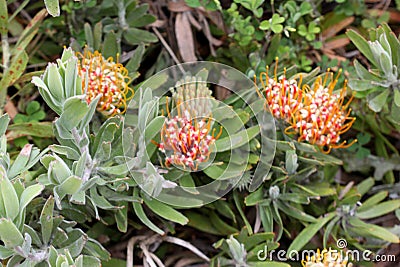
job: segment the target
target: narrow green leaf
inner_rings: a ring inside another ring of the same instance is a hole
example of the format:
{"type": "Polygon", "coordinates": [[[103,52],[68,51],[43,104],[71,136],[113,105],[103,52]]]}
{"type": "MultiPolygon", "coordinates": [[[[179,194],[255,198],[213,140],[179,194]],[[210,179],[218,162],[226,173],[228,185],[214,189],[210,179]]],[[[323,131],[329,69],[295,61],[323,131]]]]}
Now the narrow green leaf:
{"type": "Polygon", "coordinates": [[[102,23],[100,20],[97,24],[96,22],[93,32],[93,48],[94,50],[98,50],[100,49],[100,45],[102,41],[102,23]]]}
{"type": "Polygon", "coordinates": [[[9,258],[10,257],[14,254],[14,251],[11,249],[9,249],[1,245],[0,246],[0,259],[4,260],[5,259],[9,258]]]}
{"type": "Polygon", "coordinates": [[[110,253],[96,240],[89,237],[84,249],[84,251],[89,251],[88,255],[89,254],[94,256],[97,258],[102,260],[103,261],[108,261],[110,258],[110,253]]]}
{"type": "Polygon", "coordinates": [[[106,59],[110,57],[116,58],[116,57],[119,52],[119,47],[116,34],[112,31],[111,31],[105,35],[104,43],[103,44],[102,53],[104,57],[106,59]]]}
{"type": "Polygon", "coordinates": [[[51,151],[65,156],[69,159],[74,160],[79,160],[80,156],[80,155],[75,149],[65,146],[54,144],[49,147],[51,151]]]}
{"type": "Polygon", "coordinates": [[[288,255],[290,255],[292,251],[300,251],[323,226],[335,216],[335,213],[329,213],[329,214],[322,218],[316,219],[319,220],[315,223],[309,225],[300,232],[300,233],[291,244],[289,247],[287,256],[288,255]]]}
{"type": "MultiPolygon", "coordinates": [[[[49,178],[52,179],[55,184],[61,184],[66,179],[72,175],[71,171],[68,166],[61,158],[54,154],[54,158],[55,160],[50,162],[48,172],[49,178]]],[[[47,159],[51,159],[50,157],[47,159]]]]}
{"type": "Polygon", "coordinates": [[[362,204],[357,210],[358,212],[362,212],[365,211],[374,206],[385,199],[388,195],[388,192],[386,191],[381,191],[372,196],[362,203],[362,204]]]}
{"type": "Polygon", "coordinates": [[[359,230],[363,231],[367,234],[389,242],[395,243],[399,243],[400,241],[398,236],[392,233],[386,229],[382,227],[372,224],[366,223],[355,217],[351,217],[348,222],[354,227],[359,230]]]}
{"type": "Polygon", "coordinates": [[[117,223],[117,227],[120,232],[125,233],[126,233],[128,225],[128,213],[127,215],[128,209],[128,202],[124,203],[124,207],[121,209],[117,210],[117,211],[115,214],[115,218],[117,223]]]}
{"type": "Polygon", "coordinates": [[[397,200],[392,200],[381,203],[369,208],[368,210],[360,212],[357,213],[357,217],[358,217],[362,219],[369,219],[378,217],[386,214],[392,212],[398,208],[400,208],[400,199],[395,199],[397,200]]]}
{"type": "MultiPolygon", "coordinates": [[[[250,223],[245,215],[244,211],[242,209],[241,204],[239,200],[238,191],[234,191],[233,193],[234,199],[235,204],[238,211],[247,228],[249,235],[253,235],[253,230],[250,223]]],[[[261,186],[260,188],[262,188],[261,186]]]]}
{"type": "Polygon", "coordinates": [[[0,137],[4,135],[7,129],[10,119],[9,115],[6,113],[4,114],[0,117],[0,137]]]}
{"type": "Polygon", "coordinates": [[[136,6],[132,11],[128,12],[127,17],[127,21],[135,20],[137,18],[142,16],[146,14],[149,9],[149,4],[146,3],[139,6],[136,6]]]}
{"type": "Polygon", "coordinates": [[[128,28],[124,33],[123,35],[125,39],[129,44],[134,45],[142,43],[142,42],[149,43],[157,42],[158,38],[152,33],[148,31],[135,28],[128,28]]]}
{"type": "Polygon", "coordinates": [[[215,142],[217,152],[221,152],[226,151],[228,150],[237,148],[247,143],[258,135],[260,130],[258,125],[256,125],[245,130],[238,132],[240,133],[233,134],[227,137],[219,139],[215,142]]]}
{"type": "Polygon", "coordinates": [[[209,213],[209,219],[214,228],[221,234],[224,235],[228,235],[233,234],[239,232],[236,228],[232,227],[232,226],[221,219],[216,213],[212,211],[212,212],[209,213]]]}
{"type": "Polygon", "coordinates": [[[188,210],[190,211],[185,212],[185,216],[189,219],[188,226],[192,227],[201,231],[207,233],[214,235],[219,235],[219,236],[223,235],[209,222],[209,217],[207,216],[202,215],[196,212],[192,211],[188,210]]]}
{"type": "Polygon", "coordinates": [[[14,49],[19,51],[23,51],[30,44],[32,40],[35,36],[43,19],[47,16],[47,12],[43,9],[43,10],[39,11],[30,22],[28,25],[21,34],[16,45],[14,49]]]}
{"type": "Polygon", "coordinates": [[[49,63],[49,64],[46,70],[47,74],[47,80],[45,80],[46,83],[50,91],[54,97],[55,98],[59,101],[65,99],[65,95],[64,84],[63,80],[59,72],[57,65],[53,63],[49,63]]]}
{"type": "Polygon", "coordinates": [[[84,131],[92,120],[96,110],[97,104],[101,97],[100,93],[98,96],[91,100],[91,101],[88,107],[88,110],[83,118],[79,124],[79,131],[82,132],[84,131]]]}
{"type": "Polygon", "coordinates": [[[61,114],[62,110],[62,107],[61,102],[52,95],[49,89],[42,79],[43,78],[39,77],[36,76],[32,78],[32,82],[38,89],[41,95],[49,107],[58,114],[61,114]]]}
{"type": "Polygon", "coordinates": [[[78,59],[74,56],[70,58],[67,60],[66,64],[64,81],[65,89],[64,95],[66,99],[67,98],[74,96],[77,94],[79,95],[82,94],[82,86],[81,79],[78,74],[78,70],[77,65],[78,59]]]}
{"type": "Polygon", "coordinates": [[[198,189],[197,191],[195,183],[194,181],[190,174],[182,176],[179,180],[179,183],[182,189],[190,193],[195,194],[199,194],[198,189]]]}
{"type": "MultiPolygon", "coordinates": [[[[381,77],[377,76],[369,71],[362,65],[357,61],[359,60],[354,60],[354,65],[356,72],[358,76],[361,80],[367,80],[379,82],[381,81],[381,77]]],[[[358,89],[357,91],[359,91],[358,89]]]]}
{"type": "Polygon", "coordinates": [[[88,46],[92,48],[94,47],[94,38],[92,29],[89,23],[85,23],[84,26],[85,38],[88,46]]]}
{"type": "MultiPolygon", "coordinates": [[[[166,233],[158,227],[152,222],[149,220],[143,209],[142,204],[138,201],[133,201],[132,203],[135,213],[138,217],[142,223],[143,223],[152,230],[161,235],[163,235],[166,233]]],[[[138,191],[135,187],[134,193],[134,197],[137,199],[139,199],[138,195],[138,191]]]]}
{"type": "Polygon", "coordinates": [[[168,220],[178,223],[182,225],[186,225],[188,223],[188,219],[181,213],[177,211],[169,206],[155,199],[150,200],[145,197],[143,199],[145,204],[155,213],[161,217],[168,220]]]}
{"type": "MultiPolygon", "coordinates": [[[[271,39],[268,49],[268,53],[266,59],[265,58],[266,65],[270,65],[276,57],[278,49],[280,44],[281,38],[281,34],[274,34],[272,38],[271,39]]],[[[261,29],[261,24],[260,27],[261,29]]]]}
{"type": "Polygon", "coordinates": [[[93,204],[102,209],[109,210],[113,210],[118,208],[110,203],[104,196],[100,195],[99,194],[96,187],[91,187],[90,190],[90,198],[92,199],[93,203],[93,204]]]}
{"type": "Polygon", "coordinates": [[[277,204],[280,210],[281,210],[288,215],[292,217],[301,221],[313,223],[317,223],[317,219],[310,215],[309,215],[303,211],[300,210],[282,201],[278,201],[277,204]]]}
{"type": "Polygon", "coordinates": [[[138,69],[143,56],[145,51],[145,46],[142,44],[140,44],[134,51],[132,56],[131,58],[126,65],[126,67],[130,73],[136,72],[138,69]]]}
{"type": "Polygon", "coordinates": [[[131,27],[140,28],[138,27],[143,27],[156,21],[156,17],[152,15],[148,14],[145,14],[141,16],[134,19],[130,21],[129,22],[129,26],[131,27]]]}
{"type": "Polygon", "coordinates": [[[8,176],[11,178],[12,178],[19,174],[24,168],[28,162],[31,155],[33,145],[29,144],[26,144],[21,151],[15,160],[8,172],[8,176]]]}
{"type": "Polygon", "coordinates": [[[76,259],[75,263],[77,267],[80,266],[84,267],[88,266],[93,267],[101,267],[102,265],[100,261],[100,260],[95,257],[86,255],[81,255],[76,259]]]}
{"type": "Polygon", "coordinates": [[[357,185],[357,190],[360,194],[361,196],[365,194],[372,188],[375,183],[374,179],[370,177],[367,179],[366,179],[357,185]]]}
{"type": "Polygon", "coordinates": [[[378,87],[370,81],[372,80],[360,79],[351,79],[348,84],[348,85],[352,90],[360,92],[366,91],[378,87]]]}
{"type": "Polygon", "coordinates": [[[24,136],[33,136],[37,137],[50,138],[54,137],[52,126],[52,122],[30,122],[26,123],[23,123],[13,124],[8,127],[9,132],[8,133],[8,137],[12,139],[13,139],[24,136]]]}
{"type": "Polygon", "coordinates": [[[400,89],[394,89],[394,102],[398,108],[399,106],[400,108],[400,89]]]}
{"type": "Polygon", "coordinates": [[[88,238],[87,236],[82,230],[78,229],[73,229],[68,232],[68,237],[67,242],[63,244],[64,246],[65,251],[67,251],[70,255],[70,264],[74,264],[72,258],[76,257],[80,254],[81,254],[82,250],[86,243],[88,238]]]}
{"type": "Polygon", "coordinates": [[[0,0],[0,34],[3,35],[7,35],[8,31],[8,13],[6,0],[0,0]]]}
{"type": "Polygon", "coordinates": [[[54,203],[54,199],[51,195],[47,200],[42,210],[39,220],[40,221],[42,237],[43,243],[47,245],[49,242],[52,234],[53,228],[53,217],[54,203]]]}
{"type": "Polygon", "coordinates": [[[263,187],[260,187],[255,191],[251,193],[245,198],[244,202],[246,205],[247,206],[253,206],[260,202],[260,201],[264,200],[264,198],[263,187]]]}
{"type": "Polygon", "coordinates": [[[145,140],[146,144],[147,144],[156,137],[156,135],[160,132],[165,121],[165,117],[163,116],[159,116],[155,118],[147,125],[145,132],[145,140]]]}
{"type": "Polygon", "coordinates": [[[7,218],[13,220],[18,216],[19,210],[19,200],[16,192],[11,182],[8,178],[5,170],[3,166],[1,164],[0,166],[0,187],[3,205],[4,205],[4,212],[7,218]]]}
{"type": "Polygon", "coordinates": [[[231,220],[235,223],[237,222],[235,212],[234,214],[233,208],[228,201],[223,200],[219,200],[212,203],[213,208],[214,207],[218,214],[220,214],[227,218],[231,220]]]}
{"type": "Polygon", "coordinates": [[[3,75],[1,80],[0,82],[1,90],[5,90],[8,87],[14,84],[15,81],[22,75],[26,68],[29,58],[25,50],[21,50],[23,51],[20,51],[12,57],[12,59],[11,63],[9,67],[3,75]]]}

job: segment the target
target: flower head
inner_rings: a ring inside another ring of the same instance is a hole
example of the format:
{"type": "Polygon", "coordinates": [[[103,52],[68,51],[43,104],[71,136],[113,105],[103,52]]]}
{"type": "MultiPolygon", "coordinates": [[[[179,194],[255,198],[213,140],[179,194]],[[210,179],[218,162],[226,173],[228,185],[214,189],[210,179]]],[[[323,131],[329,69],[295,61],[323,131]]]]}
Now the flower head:
{"type": "MultiPolygon", "coordinates": [[[[326,79],[317,78],[311,89],[306,91],[303,98],[303,104],[291,121],[291,126],[286,130],[292,129],[299,134],[298,141],[305,140],[322,148],[327,147],[329,152],[332,148],[343,148],[352,145],[352,143],[346,145],[346,141],[341,142],[340,135],[350,129],[356,118],[349,116],[352,109],[348,109],[351,99],[344,105],[344,100],[346,92],[346,81],[339,94],[332,92],[337,82],[337,76],[336,79],[331,78],[331,82],[326,86],[326,79]]],[[[329,72],[325,76],[331,76],[329,72]]]]}
{"type": "Polygon", "coordinates": [[[186,77],[177,82],[174,87],[170,88],[174,102],[179,103],[181,111],[188,111],[192,117],[200,117],[209,116],[211,113],[213,102],[212,102],[214,98],[211,96],[212,92],[208,87],[206,82],[201,77],[195,76],[186,76],[186,77]]]}
{"type": "Polygon", "coordinates": [[[191,117],[190,113],[186,110],[182,111],[182,107],[177,103],[178,116],[171,116],[168,107],[168,100],[167,103],[167,109],[168,115],[165,119],[165,122],[161,132],[161,143],[157,144],[159,150],[166,154],[165,164],[168,168],[171,164],[180,165],[184,168],[188,167],[192,170],[197,170],[200,163],[208,161],[211,151],[211,145],[218,139],[222,132],[222,128],[217,136],[215,133],[215,129],[211,132],[212,117],[207,117],[199,120],[191,117]]]}
{"type": "Polygon", "coordinates": [[[321,251],[318,249],[316,253],[317,254],[310,257],[307,256],[307,260],[304,260],[301,262],[303,267],[351,267],[354,265],[351,263],[349,263],[348,258],[344,256],[342,252],[337,252],[339,251],[329,249],[329,250],[325,249],[321,251]]]}
{"type": "Polygon", "coordinates": [[[78,53],[78,57],[80,61],[78,65],[79,74],[82,79],[82,86],[83,90],[86,90],[86,100],[89,103],[100,94],[102,95],[99,101],[97,109],[105,115],[110,116],[120,113],[125,113],[127,97],[133,94],[132,89],[128,87],[130,80],[127,69],[122,64],[114,62],[112,57],[106,59],[97,50],[93,53],[86,49],[83,54],[78,53]]]}
{"type": "Polygon", "coordinates": [[[321,77],[317,78],[311,88],[307,85],[301,86],[302,79],[300,75],[299,82],[295,79],[287,79],[285,73],[278,78],[276,73],[277,65],[275,67],[275,74],[273,78],[268,77],[268,67],[266,72],[261,73],[260,78],[265,94],[266,104],[275,118],[283,120],[289,125],[285,130],[285,134],[293,134],[298,136],[298,141],[306,141],[319,147],[324,152],[329,153],[332,148],[344,148],[352,145],[355,141],[346,145],[346,141],[340,142],[340,135],[350,129],[356,118],[350,116],[351,111],[348,107],[352,99],[351,99],[344,105],[344,101],[346,94],[346,81],[339,93],[333,92],[338,80],[340,72],[335,79],[329,69],[323,80],[321,77]]]}
{"type": "Polygon", "coordinates": [[[167,116],[161,132],[161,143],[154,143],[158,146],[159,150],[166,154],[165,164],[168,168],[172,164],[179,165],[184,168],[188,167],[192,170],[197,170],[200,163],[208,161],[211,151],[212,144],[218,139],[222,132],[222,127],[219,133],[215,136],[215,129],[211,130],[213,123],[211,115],[212,111],[212,99],[211,92],[204,81],[200,77],[194,76],[188,76],[177,82],[170,90],[176,107],[177,115],[172,116],[169,110],[168,97],[167,100],[167,116]]]}
{"type": "Polygon", "coordinates": [[[260,76],[260,80],[265,90],[266,103],[275,117],[282,119],[286,121],[290,121],[299,108],[302,108],[302,103],[303,91],[299,88],[296,79],[287,79],[285,74],[277,78],[276,76],[272,78],[268,76],[268,69],[267,72],[262,72],[260,76]]]}

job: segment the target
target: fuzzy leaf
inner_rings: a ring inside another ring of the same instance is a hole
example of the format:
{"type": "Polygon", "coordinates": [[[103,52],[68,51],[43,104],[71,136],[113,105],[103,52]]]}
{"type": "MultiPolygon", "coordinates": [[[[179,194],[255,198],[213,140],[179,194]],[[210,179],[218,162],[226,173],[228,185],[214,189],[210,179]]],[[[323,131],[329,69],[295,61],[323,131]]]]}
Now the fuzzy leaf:
{"type": "Polygon", "coordinates": [[[60,201],[67,195],[72,195],[76,193],[79,189],[82,184],[82,179],[76,176],[71,176],[66,179],[59,185],[55,187],[54,188],[54,192],[57,193],[58,197],[56,198],[58,205],[59,207],[60,205],[60,201]]]}
{"type": "Polygon", "coordinates": [[[1,241],[5,244],[6,248],[13,248],[17,246],[21,246],[23,244],[24,240],[24,239],[21,233],[10,219],[2,218],[0,220],[0,237],[1,241]]]}
{"type": "Polygon", "coordinates": [[[44,0],[45,5],[47,10],[50,15],[54,17],[58,17],[60,15],[60,11],[59,0],[44,0]]]}
{"type": "Polygon", "coordinates": [[[360,34],[353,30],[349,30],[345,33],[363,55],[370,61],[373,65],[378,66],[374,56],[368,43],[360,34]]]}
{"type": "Polygon", "coordinates": [[[119,47],[116,34],[112,31],[110,31],[110,32],[106,34],[103,45],[102,52],[103,56],[107,59],[107,58],[111,57],[115,58],[116,56],[119,52],[119,47]]]}
{"type": "Polygon", "coordinates": [[[20,213],[23,212],[23,211],[28,204],[43,191],[44,187],[44,186],[39,184],[35,184],[28,187],[24,190],[20,198],[20,213]]]}
{"type": "Polygon", "coordinates": [[[142,44],[140,44],[134,51],[132,56],[131,58],[126,65],[127,70],[128,68],[129,73],[132,73],[137,71],[140,65],[140,63],[144,54],[145,50],[145,46],[142,44]]]}
{"type": "Polygon", "coordinates": [[[48,244],[50,240],[53,229],[53,217],[54,203],[54,199],[51,195],[47,200],[43,208],[39,219],[40,221],[41,228],[42,238],[44,244],[48,244]]]}
{"type": "Polygon", "coordinates": [[[148,31],[135,28],[128,28],[124,33],[124,37],[127,42],[132,45],[139,44],[143,42],[148,43],[157,42],[158,40],[158,38],[152,33],[148,31]]]}
{"type": "Polygon", "coordinates": [[[64,85],[63,80],[59,72],[57,65],[53,63],[49,63],[49,64],[46,70],[47,74],[47,78],[45,81],[51,93],[58,101],[62,101],[64,99],[65,95],[64,85]]]}
{"type": "Polygon", "coordinates": [[[10,119],[9,115],[6,113],[4,114],[0,117],[0,137],[4,135],[7,129],[10,119]]]}
{"type": "Polygon", "coordinates": [[[62,125],[62,126],[68,130],[71,130],[79,124],[88,112],[89,108],[85,100],[80,96],[73,96],[75,97],[68,98],[65,102],[63,108],[63,112],[60,117],[56,122],[57,123],[62,125]]]}
{"type": "Polygon", "coordinates": [[[8,178],[5,170],[3,166],[1,164],[0,166],[0,185],[1,195],[2,201],[1,201],[4,206],[4,211],[3,211],[6,217],[12,220],[13,220],[18,216],[19,210],[19,200],[16,192],[11,182],[8,178]]]}
{"type": "Polygon", "coordinates": [[[372,96],[372,99],[369,99],[368,104],[369,107],[375,112],[380,112],[385,104],[386,104],[390,91],[387,89],[383,90],[385,91],[379,93],[379,94],[372,96]]]}
{"type": "Polygon", "coordinates": [[[398,108],[399,106],[400,108],[400,89],[394,89],[394,102],[398,108]]]}

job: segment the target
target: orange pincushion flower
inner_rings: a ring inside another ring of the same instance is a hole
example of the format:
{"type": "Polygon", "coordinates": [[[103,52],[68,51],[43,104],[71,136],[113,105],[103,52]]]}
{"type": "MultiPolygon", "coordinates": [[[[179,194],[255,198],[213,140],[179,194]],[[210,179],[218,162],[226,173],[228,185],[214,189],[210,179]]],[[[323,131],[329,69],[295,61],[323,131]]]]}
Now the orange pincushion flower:
{"type": "Polygon", "coordinates": [[[83,54],[78,53],[78,57],[80,60],[78,67],[79,74],[82,79],[82,87],[84,91],[87,84],[86,95],[86,100],[89,103],[100,94],[102,94],[98,104],[97,110],[108,116],[111,116],[120,113],[124,113],[126,109],[126,104],[128,95],[132,96],[133,92],[131,88],[129,88],[130,79],[128,75],[128,71],[122,64],[118,63],[118,57],[116,64],[110,56],[107,60],[97,50],[93,53],[86,49],[83,54]]]}
{"type": "MultiPolygon", "coordinates": [[[[299,141],[305,140],[322,148],[326,147],[329,149],[325,152],[329,153],[332,148],[344,148],[352,145],[355,141],[346,145],[346,141],[340,142],[340,135],[350,129],[356,118],[349,116],[351,111],[348,107],[352,99],[350,99],[344,106],[343,104],[346,92],[346,81],[339,94],[333,93],[333,90],[337,82],[338,76],[334,81],[331,77],[331,82],[325,87],[327,78],[325,78],[323,83],[321,78],[317,78],[312,88],[305,93],[303,99],[303,106],[298,111],[291,121],[291,126],[285,131],[288,133],[290,128],[299,134],[299,141]]],[[[326,76],[330,75],[329,71],[326,76]]]]}
{"type": "Polygon", "coordinates": [[[351,146],[356,140],[346,145],[346,141],[340,142],[340,135],[349,130],[356,119],[349,116],[351,111],[348,107],[351,102],[352,98],[345,104],[343,104],[346,93],[346,81],[339,94],[332,92],[337,83],[339,75],[334,79],[332,74],[329,69],[323,81],[321,77],[317,78],[311,89],[308,85],[301,86],[302,80],[287,79],[285,73],[278,78],[276,74],[277,65],[276,64],[274,78],[269,78],[267,72],[260,73],[260,80],[264,89],[266,102],[273,116],[286,122],[289,126],[286,128],[285,133],[298,135],[298,141],[306,141],[319,147],[323,152],[328,153],[334,148],[343,148],[351,146]],[[329,78],[330,80],[329,84],[326,83],[329,78]]]}

